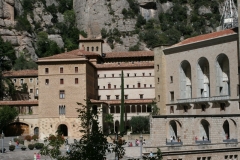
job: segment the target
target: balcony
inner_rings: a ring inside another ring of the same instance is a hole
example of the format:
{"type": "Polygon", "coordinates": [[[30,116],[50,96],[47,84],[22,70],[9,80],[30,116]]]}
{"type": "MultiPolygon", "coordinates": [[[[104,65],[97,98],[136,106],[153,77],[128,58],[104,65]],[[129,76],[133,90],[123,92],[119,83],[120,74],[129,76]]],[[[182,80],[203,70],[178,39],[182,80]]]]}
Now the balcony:
{"type": "Polygon", "coordinates": [[[183,144],[183,142],[181,140],[180,142],[176,141],[167,141],[166,139],[166,145],[178,145],[182,146],[183,144]]]}
{"type": "Polygon", "coordinates": [[[236,139],[227,139],[222,141],[225,143],[238,143],[238,140],[236,139]]]}
{"type": "Polygon", "coordinates": [[[194,103],[198,103],[211,102],[215,102],[226,101],[230,99],[230,96],[228,95],[224,96],[220,96],[206,97],[193,98],[183,99],[177,99],[177,103],[179,104],[194,103]]]}
{"type": "Polygon", "coordinates": [[[211,140],[201,140],[197,141],[196,139],[195,143],[198,144],[202,145],[203,144],[210,144],[211,142],[211,140]]]}

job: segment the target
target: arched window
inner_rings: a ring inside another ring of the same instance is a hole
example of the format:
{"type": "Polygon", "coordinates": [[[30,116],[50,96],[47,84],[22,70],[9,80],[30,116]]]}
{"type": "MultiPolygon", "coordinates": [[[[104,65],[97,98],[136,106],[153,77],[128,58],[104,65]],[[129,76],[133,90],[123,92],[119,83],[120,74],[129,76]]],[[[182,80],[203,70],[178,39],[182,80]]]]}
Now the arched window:
{"type": "Polygon", "coordinates": [[[96,48],[96,51],[98,51],[98,45],[96,48]]]}
{"type": "Polygon", "coordinates": [[[210,139],[209,134],[209,129],[210,125],[209,125],[208,121],[204,120],[201,120],[200,127],[200,136],[201,136],[203,140],[209,140],[210,139]]]}
{"type": "Polygon", "coordinates": [[[180,96],[182,99],[191,98],[192,96],[192,89],[191,84],[192,86],[191,77],[191,67],[189,62],[188,61],[184,61],[181,63],[180,70],[180,96]]]}
{"type": "Polygon", "coordinates": [[[169,127],[167,128],[169,128],[168,132],[168,136],[166,137],[168,137],[174,141],[178,141],[181,136],[181,125],[178,121],[174,120],[171,120],[169,123],[169,127]]]}
{"type": "Polygon", "coordinates": [[[219,96],[230,95],[230,86],[229,69],[229,62],[228,58],[225,54],[221,54],[217,57],[216,64],[216,76],[217,74],[216,81],[217,81],[216,86],[216,94],[219,96]]]}
{"type": "Polygon", "coordinates": [[[58,131],[64,136],[68,136],[68,127],[64,124],[62,124],[58,126],[58,131]]]}
{"type": "Polygon", "coordinates": [[[227,120],[223,123],[223,125],[224,135],[226,139],[229,139],[230,137],[230,133],[229,130],[230,132],[229,128],[229,124],[227,120]]]}
{"type": "Polygon", "coordinates": [[[210,95],[210,89],[209,72],[209,63],[207,59],[203,57],[201,58],[200,58],[198,63],[197,66],[197,80],[198,84],[196,85],[198,85],[197,94],[198,97],[209,97],[210,95]]]}

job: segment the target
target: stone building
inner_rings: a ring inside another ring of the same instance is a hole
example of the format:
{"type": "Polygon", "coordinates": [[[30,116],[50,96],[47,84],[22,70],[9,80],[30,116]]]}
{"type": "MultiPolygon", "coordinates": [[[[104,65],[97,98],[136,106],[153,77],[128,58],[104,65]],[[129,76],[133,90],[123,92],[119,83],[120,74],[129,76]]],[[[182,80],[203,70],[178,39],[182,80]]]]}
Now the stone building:
{"type": "Polygon", "coordinates": [[[156,93],[157,103],[160,108],[160,115],[151,117],[151,147],[145,147],[148,152],[158,147],[162,150],[165,160],[239,160],[240,152],[238,141],[240,134],[238,130],[238,126],[240,118],[239,95],[238,64],[239,57],[238,52],[238,30],[235,28],[198,36],[184,40],[179,43],[169,47],[160,47],[155,49],[155,71],[156,93]]]}

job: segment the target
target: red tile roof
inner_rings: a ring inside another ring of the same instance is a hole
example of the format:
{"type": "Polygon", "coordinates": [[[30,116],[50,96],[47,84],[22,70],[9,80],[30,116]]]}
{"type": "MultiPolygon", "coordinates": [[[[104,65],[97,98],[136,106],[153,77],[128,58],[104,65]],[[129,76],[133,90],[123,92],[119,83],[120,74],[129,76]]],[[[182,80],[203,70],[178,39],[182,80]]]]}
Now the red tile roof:
{"type": "Polygon", "coordinates": [[[96,53],[83,50],[77,49],[78,50],[74,50],[67,52],[62,53],[47,57],[41,58],[39,58],[39,60],[52,59],[71,59],[80,58],[86,56],[100,56],[100,55],[96,53]]]}
{"type": "MultiPolygon", "coordinates": [[[[133,99],[131,99],[124,100],[124,103],[127,104],[147,104],[152,103],[153,99],[135,99],[131,100],[133,99]]],[[[95,100],[91,99],[91,102],[94,103],[99,103],[114,104],[121,104],[121,100],[95,100]]]]}
{"type": "Polygon", "coordinates": [[[129,62],[124,62],[117,64],[119,63],[111,63],[97,64],[95,65],[97,69],[105,69],[120,68],[132,68],[139,67],[137,68],[142,67],[154,67],[154,62],[152,61],[148,62],[133,62],[135,63],[129,62]]]}
{"type": "Polygon", "coordinates": [[[5,71],[3,74],[4,77],[37,77],[38,75],[38,70],[19,70],[17,71],[5,71]]]}
{"type": "Polygon", "coordinates": [[[30,100],[26,100],[22,101],[0,101],[0,106],[37,106],[38,104],[38,100],[28,101],[30,100]]]}
{"type": "Polygon", "coordinates": [[[112,52],[106,53],[105,59],[106,58],[120,58],[135,57],[147,57],[152,56],[152,57],[154,56],[154,52],[152,51],[128,51],[126,52],[112,52]]]}
{"type": "Polygon", "coordinates": [[[201,35],[194,37],[186,39],[172,46],[172,47],[184,45],[193,43],[202,41],[210,39],[212,39],[228,35],[236,34],[238,32],[237,29],[238,28],[232,28],[234,29],[230,29],[222,30],[220,31],[207,34],[201,35]]]}

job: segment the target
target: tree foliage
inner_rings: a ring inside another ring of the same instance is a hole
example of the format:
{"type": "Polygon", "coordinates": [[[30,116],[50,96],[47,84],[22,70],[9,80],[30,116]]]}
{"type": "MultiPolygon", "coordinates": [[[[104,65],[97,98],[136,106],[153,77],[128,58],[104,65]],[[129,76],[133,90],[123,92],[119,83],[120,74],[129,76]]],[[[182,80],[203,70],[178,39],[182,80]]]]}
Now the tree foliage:
{"type": "Polygon", "coordinates": [[[37,69],[38,67],[36,63],[32,60],[30,59],[31,60],[26,60],[23,53],[20,53],[20,56],[17,58],[13,67],[14,70],[18,70],[33,69],[37,69]]]}
{"type": "Polygon", "coordinates": [[[134,133],[138,133],[149,132],[149,126],[150,128],[149,124],[150,126],[149,121],[149,117],[139,116],[133,116],[130,121],[130,125],[132,126],[132,129],[134,133]]]}
{"type": "Polygon", "coordinates": [[[18,114],[18,111],[13,107],[8,106],[4,106],[0,108],[0,129],[2,129],[10,123],[14,121],[18,114]]]}

